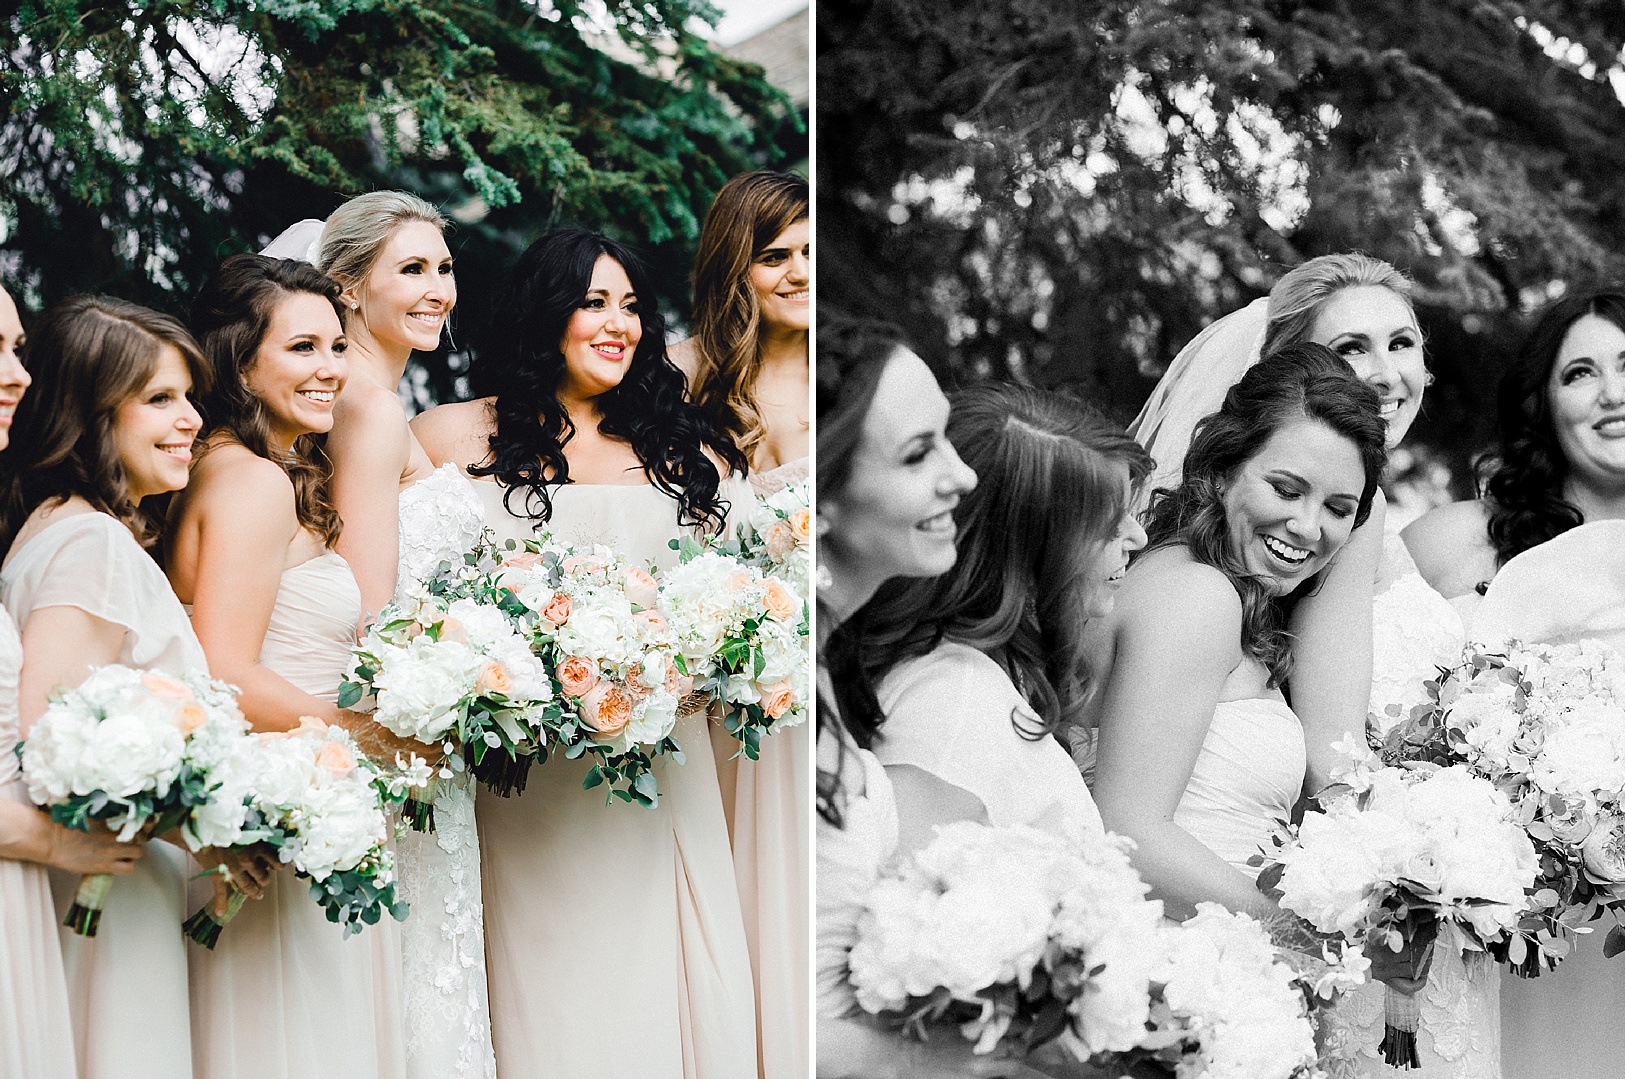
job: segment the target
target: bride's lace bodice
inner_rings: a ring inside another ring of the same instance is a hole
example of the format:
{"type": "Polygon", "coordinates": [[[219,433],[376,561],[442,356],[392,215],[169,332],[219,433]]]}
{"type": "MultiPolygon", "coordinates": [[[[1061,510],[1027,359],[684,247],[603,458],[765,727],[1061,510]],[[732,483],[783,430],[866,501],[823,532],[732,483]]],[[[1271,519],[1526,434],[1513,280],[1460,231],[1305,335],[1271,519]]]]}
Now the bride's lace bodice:
{"type": "Polygon", "coordinates": [[[1369,733],[1379,740],[1397,719],[1428,697],[1422,683],[1438,677],[1439,667],[1449,667],[1459,661],[1464,638],[1461,617],[1453,606],[1422,579],[1396,531],[1385,533],[1382,573],[1378,593],[1374,596],[1372,670],[1369,733]]]}
{"type": "MultiPolygon", "coordinates": [[[[486,976],[479,845],[475,824],[473,777],[464,770],[440,782],[435,798],[435,833],[405,832],[397,842],[398,893],[411,907],[411,915],[403,925],[403,967],[406,1002],[408,1074],[413,1079],[495,1079],[486,976]]],[[[484,524],[483,505],[471,482],[449,463],[400,494],[400,556],[396,597],[446,561],[456,561],[477,541],[484,524]]]]}

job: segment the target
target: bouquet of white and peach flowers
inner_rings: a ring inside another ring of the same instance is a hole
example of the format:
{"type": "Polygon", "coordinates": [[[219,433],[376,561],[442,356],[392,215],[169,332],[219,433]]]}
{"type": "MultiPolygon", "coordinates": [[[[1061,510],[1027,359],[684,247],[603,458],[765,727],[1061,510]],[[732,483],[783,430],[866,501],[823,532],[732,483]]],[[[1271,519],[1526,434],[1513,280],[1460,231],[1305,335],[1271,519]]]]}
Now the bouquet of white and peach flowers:
{"type": "Polygon", "coordinates": [[[347,731],[307,715],[293,731],[259,734],[260,752],[252,802],[259,829],[280,860],[311,881],[310,896],[323,907],[329,921],[343,924],[346,936],[358,931],[362,924],[376,924],[385,909],[398,921],[407,917],[407,905],[394,899],[393,854],[388,848],[388,809],[404,797],[406,781],[388,776],[362,754],[347,731]]]}
{"type": "Polygon", "coordinates": [[[1571,951],[1573,940],[1606,912],[1613,917],[1604,952],[1612,956],[1625,949],[1625,779],[1625,659],[1602,642],[1589,640],[1555,645],[1509,643],[1500,648],[1468,644],[1461,662],[1427,685],[1429,699],[1402,718],[1378,748],[1385,759],[1459,765],[1491,782],[1511,800],[1514,818],[1534,843],[1540,871],[1517,929],[1492,951],[1525,978],[1554,967],[1571,951]]]}
{"type": "MultiPolygon", "coordinates": [[[[667,754],[681,764],[683,754],[672,734],[680,700],[692,690],[692,680],[685,676],[670,627],[658,608],[658,587],[649,572],[606,546],[575,547],[544,536],[499,551],[489,579],[503,606],[556,683],[560,716],[553,734],[556,747],[566,758],[597,757],[582,782],[587,790],[605,784],[609,796],[652,807],[658,799],[658,787],[652,759],[667,754]]],[[[491,790],[505,796],[523,790],[525,773],[532,759],[545,760],[549,751],[544,745],[534,756],[506,760],[502,768],[478,772],[491,790]]]]}
{"type": "MultiPolygon", "coordinates": [[[[1275,879],[1282,907],[1306,919],[1318,931],[1365,943],[1367,955],[1382,949],[1411,956],[1414,977],[1424,978],[1440,935],[1455,949],[1488,951],[1516,933],[1538,868],[1535,851],[1502,791],[1462,766],[1383,767],[1360,745],[1342,745],[1356,760],[1341,777],[1346,792],[1324,800],[1325,812],[1310,812],[1260,882],[1266,888],[1275,879]]],[[[1414,1066],[1418,1009],[1413,998],[1389,989],[1383,1052],[1389,1065],[1414,1066]]]]}
{"type": "MultiPolygon", "coordinates": [[[[23,775],[30,797],[62,825],[88,830],[90,820],[102,820],[126,842],[144,830],[152,834],[180,827],[184,840],[195,849],[230,831],[241,804],[231,804],[237,790],[225,780],[233,745],[248,729],[230,688],[200,676],[178,677],[111,664],[94,670],[78,687],[55,693],[19,750],[23,775]]],[[[83,876],[64,924],[83,936],[95,936],[112,878],[104,873],[83,876]]]]}
{"type": "Polygon", "coordinates": [[[805,600],[784,581],[730,554],[703,550],[690,539],[679,544],[680,563],[659,574],[659,609],[675,635],[684,672],[694,678],[696,689],[722,702],[724,728],[741,743],[740,753],[757,760],[761,738],[805,721],[811,673],[807,639],[808,610],[805,600]]]}
{"type": "Polygon", "coordinates": [[[756,499],[748,515],[749,528],[741,528],[740,545],[742,555],[765,573],[785,581],[804,602],[810,598],[812,513],[809,485],[805,482],[788,485],[775,493],[756,499]]]}
{"type": "MultiPolygon", "coordinates": [[[[501,598],[483,573],[459,565],[435,592],[428,587],[415,587],[404,601],[386,606],[353,653],[352,669],[340,687],[338,705],[371,710],[373,719],[392,733],[440,749],[444,760],[434,774],[445,780],[466,766],[458,747],[466,747],[476,764],[492,749],[513,758],[534,754],[547,743],[562,714],[551,670],[531,652],[528,639],[499,605],[501,598]]],[[[402,815],[418,831],[434,831],[433,800],[434,780],[407,797],[402,815]]]]}

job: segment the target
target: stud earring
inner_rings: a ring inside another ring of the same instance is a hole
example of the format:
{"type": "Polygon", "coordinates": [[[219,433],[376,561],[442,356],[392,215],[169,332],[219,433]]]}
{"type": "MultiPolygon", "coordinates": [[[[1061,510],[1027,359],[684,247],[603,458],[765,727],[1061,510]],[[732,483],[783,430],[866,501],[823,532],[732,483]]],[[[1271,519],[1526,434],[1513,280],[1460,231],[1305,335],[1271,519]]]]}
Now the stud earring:
{"type": "Polygon", "coordinates": [[[1432,371],[1428,371],[1425,373],[1424,388],[1433,386],[1437,380],[1436,376],[1432,371]]]}

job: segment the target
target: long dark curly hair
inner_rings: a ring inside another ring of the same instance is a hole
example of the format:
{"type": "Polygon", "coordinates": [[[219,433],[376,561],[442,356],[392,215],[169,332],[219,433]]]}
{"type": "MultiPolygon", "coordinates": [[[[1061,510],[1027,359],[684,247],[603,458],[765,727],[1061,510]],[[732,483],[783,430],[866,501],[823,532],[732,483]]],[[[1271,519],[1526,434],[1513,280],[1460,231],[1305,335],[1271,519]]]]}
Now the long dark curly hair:
{"type": "Polygon", "coordinates": [[[496,477],[507,489],[503,504],[514,514],[513,496],[522,490],[523,514],[541,523],[551,518],[552,502],[548,488],[571,482],[563,449],[575,431],[556,391],[567,367],[560,347],[572,314],[584,305],[598,258],[607,256],[623,267],[637,297],[641,336],[621,383],[595,399],[601,433],[630,444],[651,484],[678,502],[678,523],[717,533],[726,527],[727,504],[719,498],[720,472],[704,451],[708,447],[734,471],[744,473],[747,463],[732,441],[718,432],[702,410],[685,399],[685,378],[666,356],[664,326],[647,273],[631,251],[610,238],[582,228],[565,228],[545,234],[522,253],[496,303],[485,343],[471,372],[471,386],[476,397],[493,397],[494,428],[486,461],[468,469],[472,475],[496,477]]]}
{"type": "Polygon", "coordinates": [[[1018,711],[1010,719],[1019,736],[1037,742],[1084,707],[1090,684],[1084,658],[1089,578],[1101,545],[1116,535],[1126,511],[1123,471],[1137,487],[1151,472],[1152,460],[1138,443],[1083,402],[1065,395],[1013,384],[986,383],[952,394],[947,436],[964,462],[978,475],[977,486],[962,497],[956,510],[958,559],[942,577],[890,581],[863,610],[864,656],[871,658],[870,676],[877,681],[898,662],[929,653],[946,638],[974,647],[998,662],[1041,719],[1036,727],[1018,711]]]}
{"type": "MultiPolygon", "coordinates": [[[[819,506],[839,502],[851,477],[853,461],[861,444],[863,427],[888,359],[904,344],[901,331],[892,324],[854,318],[829,308],[817,310],[816,383],[818,485],[816,495],[819,506]]],[[[818,619],[825,637],[818,650],[818,663],[828,675],[835,701],[820,700],[817,711],[819,730],[840,726],[861,748],[871,748],[883,717],[873,686],[861,661],[862,611],[845,624],[820,601],[818,619]]],[[[835,769],[818,768],[816,791],[817,811],[823,819],[839,828],[843,820],[839,756],[835,769]]]]}
{"type": "Polygon", "coordinates": [[[1496,551],[1498,566],[1515,556],[1585,522],[1582,511],[1563,497],[1570,467],[1557,440],[1548,393],[1551,374],[1564,339],[1574,324],[1587,315],[1598,316],[1625,331],[1625,289],[1609,288],[1578,292],[1553,303],[1540,312],[1498,387],[1499,449],[1480,463],[1481,484],[1489,503],[1488,535],[1496,551]]]}
{"type": "Polygon", "coordinates": [[[1219,570],[1231,581],[1243,603],[1242,652],[1268,668],[1271,687],[1283,684],[1291,668],[1291,638],[1282,625],[1283,607],[1261,581],[1249,574],[1232,541],[1222,491],[1280,428],[1304,418],[1320,421],[1355,445],[1364,467],[1365,481],[1355,518],[1355,527],[1366,521],[1386,460],[1385,429],[1377,391],[1354,375],[1350,367],[1326,346],[1308,343],[1287,347],[1255,364],[1228,392],[1219,411],[1200,421],[1184,463],[1184,475],[1180,487],[1155,491],[1147,522],[1148,546],[1141,554],[1171,545],[1185,545],[1196,560],[1219,570]]]}
{"type": "Polygon", "coordinates": [[[243,378],[264,340],[278,301],[294,293],[308,293],[327,299],[343,326],[345,312],[339,283],[304,261],[276,259],[254,254],[239,254],[226,259],[197,295],[191,310],[191,327],[213,368],[213,387],[197,401],[205,423],[205,436],[221,429],[256,455],[276,462],[290,478],[295,490],[296,515],[300,525],[334,546],[342,526],[330,496],[332,467],[326,453],[324,435],[307,434],[295,439],[288,459],[271,450],[269,417],[262,401],[249,388],[243,378]]]}
{"type": "Polygon", "coordinates": [[[64,501],[75,495],[126,525],[145,548],[157,541],[163,515],[134,501],[116,445],[115,424],[118,407],[141,392],[156,370],[163,347],[173,347],[187,364],[195,392],[209,389],[211,369],[187,329],[173,317],[112,297],[81,295],[61,300],[46,311],[31,331],[23,358],[33,382],[16,410],[0,488],[0,549],[8,548],[31,513],[46,500],[64,501]]]}

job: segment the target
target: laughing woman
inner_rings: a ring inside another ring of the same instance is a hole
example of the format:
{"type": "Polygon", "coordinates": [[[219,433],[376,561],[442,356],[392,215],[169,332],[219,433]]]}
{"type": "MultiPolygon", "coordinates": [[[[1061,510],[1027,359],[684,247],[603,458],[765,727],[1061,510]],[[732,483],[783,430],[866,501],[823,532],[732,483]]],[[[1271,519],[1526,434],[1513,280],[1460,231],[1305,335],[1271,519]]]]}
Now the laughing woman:
{"type": "MultiPolygon", "coordinates": [[[[332,428],[334,403],[348,375],[338,285],[306,263],[240,254],[225,261],[194,302],[192,326],[213,370],[213,388],[199,402],[207,428],[190,483],[173,509],[167,548],[168,573],[179,597],[190,604],[193,624],[215,675],[241,687],[240,707],[256,732],[290,730],[303,715],[338,721],[335,701],[361,615],[360,592],[345,560],[332,549],[341,527],[329,496],[330,471],[320,437],[332,428]]],[[[400,936],[388,917],[349,940],[306,895],[307,883],[281,870],[273,875],[263,899],[245,906],[211,952],[196,948],[191,959],[194,1058],[199,1079],[245,1079],[294,1075],[356,1079],[402,1075],[404,1035],[398,981],[400,936]]]]}
{"type": "MultiPolygon", "coordinates": [[[[192,445],[201,421],[187,398],[194,385],[208,386],[208,368],[186,329],[170,317],[109,297],[81,296],[64,300],[45,313],[31,335],[28,357],[33,386],[16,410],[0,500],[0,542],[10,546],[0,576],[0,596],[21,632],[23,656],[18,703],[22,735],[41,714],[53,689],[79,685],[95,667],[116,663],[178,675],[207,673],[207,662],[183,608],[145,547],[157,532],[142,506],[144,499],[186,486],[192,445]]],[[[187,858],[174,845],[151,842],[132,873],[114,881],[96,937],[61,934],[79,1079],[185,1079],[192,1074],[186,952],[178,926],[185,917],[187,858]]],[[[72,900],[78,878],[53,871],[52,887],[60,915],[72,900]]]]}
{"type": "Polygon", "coordinates": [[[1150,545],[1130,569],[1113,612],[1090,626],[1090,660],[1097,670],[1109,670],[1103,692],[1087,709],[1100,730],[1094,794],[1107,827],[1136,841],[1135,864],[1174,917],[1186,917],[1201,900],[1259,916],[1272,915],[1276,905],[1256,889],[1247,860],[1292,813],[1308,769],[1304,730],[1280,690],[1291,667],[1291,637],[1283,630],[1285,598],[1326,567],[1369,513],[1386,457],[1378,394],[1323,345],[1290,347],[1257,363],[1228,391],[1221,409],[1197,427],[1178,488],[1158,493],[1148,521],[1150,545]]]}

